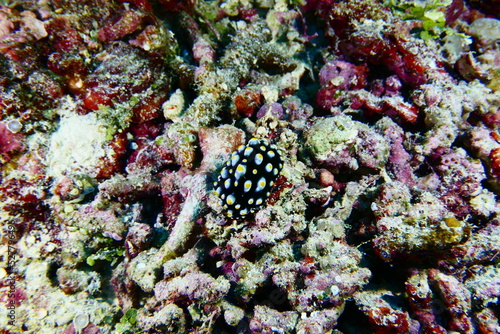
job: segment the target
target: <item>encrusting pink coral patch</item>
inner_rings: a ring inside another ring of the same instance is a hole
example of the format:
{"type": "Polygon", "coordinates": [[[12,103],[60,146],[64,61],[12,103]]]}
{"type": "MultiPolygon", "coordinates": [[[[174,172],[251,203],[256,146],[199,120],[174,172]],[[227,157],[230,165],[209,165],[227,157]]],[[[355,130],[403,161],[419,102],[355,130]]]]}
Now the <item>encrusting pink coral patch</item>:
{"type": "Polygon", "coordinates": [[[22,132],[12,132],[12,130],[8,128],[7,124],[3,122],[0,122],[0,150],[1,162],[4,163],[10,160],[12,155],[23,150],[25,148],[24,135],[22,132]]]}

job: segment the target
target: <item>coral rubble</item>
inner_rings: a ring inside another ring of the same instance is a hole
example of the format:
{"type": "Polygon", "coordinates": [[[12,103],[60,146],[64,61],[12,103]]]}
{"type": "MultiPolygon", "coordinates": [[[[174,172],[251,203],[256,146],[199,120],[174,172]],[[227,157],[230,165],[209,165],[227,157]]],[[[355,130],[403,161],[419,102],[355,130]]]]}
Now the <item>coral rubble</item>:
{"type": "Polygon", "coordinates": [[[500,63],[498,1],[429,0],[415,1],[310,0],[240,1],[103,0],[63,1],[11,0],[0,4],[0,333],[302,333],[500,333],[500,133],[500,63]],[[253,160],[244,166],[235,160],[247,158],[253,160]]]}

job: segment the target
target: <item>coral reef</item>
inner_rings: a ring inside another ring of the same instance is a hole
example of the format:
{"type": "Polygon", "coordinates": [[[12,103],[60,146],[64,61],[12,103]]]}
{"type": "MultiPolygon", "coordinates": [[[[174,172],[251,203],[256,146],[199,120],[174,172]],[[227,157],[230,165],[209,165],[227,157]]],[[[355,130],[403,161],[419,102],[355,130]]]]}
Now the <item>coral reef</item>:
{"type": "Polygon", "coordinates": [[[500,333],[500,133],[500,39],[497,1],[383,1],[341,0],[209,1],[133,0],[13,1],[0,4],[0,333],[119,333],[500,333]]]}

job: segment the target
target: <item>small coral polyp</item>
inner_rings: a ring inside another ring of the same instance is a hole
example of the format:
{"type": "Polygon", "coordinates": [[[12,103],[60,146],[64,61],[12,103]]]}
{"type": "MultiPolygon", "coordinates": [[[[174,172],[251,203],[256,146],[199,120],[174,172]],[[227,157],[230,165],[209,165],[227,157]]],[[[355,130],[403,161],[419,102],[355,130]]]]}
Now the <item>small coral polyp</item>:
{"type": "Polygon", "coordinates": [[[230,158],[225,164],[220,173],[217,182],[214,182],[215,191],[216,195],[220,197],[221,204],[226,212],[227,217],[232,218],[240,218],[256,211],[266,200],[283,166],[283,162],[280,156],[277,148],[275,144],[270,145],[266,140],[252,138],[247,145],[241,145],[237,151],[233,152],[230,158]]]}

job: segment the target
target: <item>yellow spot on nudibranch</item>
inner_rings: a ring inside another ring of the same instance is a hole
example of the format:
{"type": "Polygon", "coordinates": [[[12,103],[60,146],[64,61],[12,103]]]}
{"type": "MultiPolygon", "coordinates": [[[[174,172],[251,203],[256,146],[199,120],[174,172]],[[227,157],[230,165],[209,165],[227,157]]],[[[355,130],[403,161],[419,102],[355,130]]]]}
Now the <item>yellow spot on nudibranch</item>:
{"type": "Polygon", "coordinates": [[[264,177],[261,177],[258,182],[256,187],[255,192],[258,192],[264,189],[266,185],[266,181],[264,177]]]}
{"type": "Polygon", "coordinates": [[[244,186],[244,192],[248,192],[251,188],[252,186],[252,182],[250,180],[246,180],[248,181],[245,181],[244,186]]]}
{"type": "Polygon", "coordinates": [[[262,163],[263,159],[263,155],[259,153],[255,155],[255,157],[254,161],[256,165],[260,165],[262,163]]]}
{"type": "Polygon", "coordinates": [[[239,155],[235,154],[231,157],[231,165],[234,166],[237,164],[240,158],[239,155]]]}
{"type": "Polygon", "coordinates": [[[233,196],[232,194],[228,196],[226,200],[226,203],[229,205],[233,205],[235,201],[235,199],[234,194],[233,196]]]}
{"type": "Polygon", "coordinates": [[[253,148],[251,147],[247,147],[244,151],[244,156],[248,157],[253,152],[253,148]]]}

